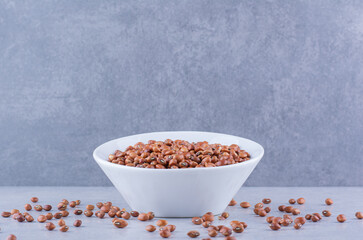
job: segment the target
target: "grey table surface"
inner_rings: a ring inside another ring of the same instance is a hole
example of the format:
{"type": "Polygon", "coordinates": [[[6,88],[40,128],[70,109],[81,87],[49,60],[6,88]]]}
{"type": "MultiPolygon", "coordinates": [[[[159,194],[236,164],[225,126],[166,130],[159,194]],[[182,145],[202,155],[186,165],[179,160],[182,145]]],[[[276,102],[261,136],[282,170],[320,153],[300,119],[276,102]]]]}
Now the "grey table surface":
{"type": "MultiPolygon", "coordinates": [[[[223,221],[215,220],[215,225],[227,225],[232,220],[246,221],[248,228],[242,233],[233,235],[238,239],[363,239],[363,220],[355,219],[355,212],[363,210],[363,187],[323,187],[315,188],[253,187],[245,187],[240,189],[235,198],[236,202],[247,201],[254,204],[267,197],[272,199],[270,216],[283,216],[276,208],[282,204],[287,205],[290,198],[304,197],[307,202],[303,205],[295,205],[301,212],[301,217],[308,213],[319,212],[328,208],[332,213],[332,217],[325,217],[317,223],[308,222],[299,230],[295,230],[292,226],[284,227],[278,231],[271,231],[264,218],[254,215],[253,209],[242,209],[239,205],[225,208],[231,214],[228,219],[223,221]],[[345,214],[348,220],[343,223],[338,223],[335,217],[339,214],[345,214]],[[326,206],[324,201],[328,196],[334,200],[334,205],[326,206]]],[[[5,239],[10,234],[14,234],[20,239],[155,239],[161,239],[157,231],[152,233],[145,231],[145,226],[156,222],[157,218],[151,221],[143,222],[133,219],[128,220],[129,224],[125,229],[117,229],[112,225],[111,220],[108,216],[103,219],[99,219],[95,217],[88,218],[83,215],[77,217],[72,213],[65,220],[70,229],[67,233],[60,232],[58,228],[51,232],[45,229],[45,224],[36,222],[29,223],[25,222],[19,223],[11,218],[0,218],[0,239],[5,239]],[[81,219],[83,223],[82,227],[78,228],[73,227],[74,219],[81,219]]],[[[48,204],[55,205],[64,198],[71,200],[82,200],[80,207],[83,211],[86,205],[100,202],[110,201],[115,205],[130,210],[126,203],[116,189],[111,187],[0,187],[0,211],[9,211],[14,208],[24,212],[24,203],[31,203],[29,199],[33,196],[37,196],[41,205],[48,204]]],[[[199,239],[208,237],[207,232],[203,227],[192,224],[190,218],[168,218],[168,223],[176,225],[176,230],[169,239],[188,239],[186,233],[191,230],[198,230],[201,234],[199,239]]],[[[36,212],[32,209],[31,213],[35,218],[45,212],[36,212]]],[[[213,239],[224,239],[220,235],[213,239]]]]}

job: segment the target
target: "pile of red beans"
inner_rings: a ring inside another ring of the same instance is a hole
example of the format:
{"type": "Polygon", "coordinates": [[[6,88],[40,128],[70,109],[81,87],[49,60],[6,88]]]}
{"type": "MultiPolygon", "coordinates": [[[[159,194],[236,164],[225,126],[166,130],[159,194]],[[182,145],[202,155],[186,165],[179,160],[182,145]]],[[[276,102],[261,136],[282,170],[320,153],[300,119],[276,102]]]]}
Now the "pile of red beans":
{"type": "Polygon", "coordinates": [[[139,142],[132,146],[127,147],[125,151],[117,150],[112,154],[109,155],[109,161],[116,164],[124,165],[133,167],[161,169],[197,168],[202,167],[216,167],[240,163],[250,159],[250,154],[242,149],[237,145],[233,144],[229,146],[216,143],[217,144],[210,144],[206,141],[202,142],[193,143],[183,140],[176,140],[166,139],[168,140],[162,141],[149,140],[147,144],[139,142]]]}

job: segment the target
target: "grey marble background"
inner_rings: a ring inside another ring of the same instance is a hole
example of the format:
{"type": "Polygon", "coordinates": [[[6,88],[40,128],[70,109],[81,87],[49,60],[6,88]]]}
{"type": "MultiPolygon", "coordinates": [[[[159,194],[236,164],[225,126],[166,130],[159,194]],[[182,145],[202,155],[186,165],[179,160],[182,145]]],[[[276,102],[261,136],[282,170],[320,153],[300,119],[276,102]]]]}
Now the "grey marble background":
{"type": "Polygon", "coordinates": [[[0,185],[111,185],[90,155],[94,148],[107,140],[138,133],[169,130],[199,130],[226,133],[253,139],[265,147],[266,155],[245,185],[251,186],[363,186],[363,1],[161,1],[0,1],[0,185]]]}

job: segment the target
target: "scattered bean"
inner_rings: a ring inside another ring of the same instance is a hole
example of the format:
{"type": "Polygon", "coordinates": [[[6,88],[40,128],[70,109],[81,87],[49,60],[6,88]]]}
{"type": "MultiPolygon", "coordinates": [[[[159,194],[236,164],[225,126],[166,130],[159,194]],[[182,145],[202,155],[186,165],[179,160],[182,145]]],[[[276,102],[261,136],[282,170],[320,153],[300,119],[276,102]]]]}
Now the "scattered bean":
{"type": "Polygon", "coordinates": [[[282,227],[277,223],[271,223],[270,226],[271,229],[274,230],[278,230],[282,227]]]}
{"type": "Polygon", "coordinates": [[[210,227],[212,223],[213,222],[208,221],[204,221],[202,224],[203,227],[206,228],[210,227]]]}
{"type": "Polygon", "coordinates": [[[215,237],[219,234],[218,233],[216,230],[212,229],[210,230],[208,230],[208,235],[211,237],[215,237]]]}
{"type": "Polygon", "coordinates": [[[100,209],[102,211],[106,213],[107,213],[111,210],[110,206],[104,204],[100,209]]]}
{"type": "Polygon", "coordinates": [[[69,229],[70,228],[66,225],[63,226],[59,228],[61,229],[58,229],[62,232],[67,232],[69,229]]]}
{"type": "Polygon", "coordinates": [[[102,219],[103,217],[104,219],[105,213],[105,212],[101,210],[102,211],[96,211],[95,216],[102,219]]]}
{"type": "Polygon", "coordinates": [[[220,215],[225,219],[227,219],[229,217],[229,213],[228,212],[224,212],[220,215]]]}
{"type": "Polygon", "coordinates": [[[27,222],[33,222],[34,220],[34,218],[30,215],[26,215],[25,218],[27,222]]]}
{"type": "Polygon", "coordinates": [[[127,220],[130,219],[131,216],[129,212],[125,212],[120,216],[123,218],[127,220]]]}
{"type": "Polygon", "coordinates": [[[70,207],[73,208],[76,206],[76,202],[75,201],[71,201],[69,204],[70,207]]]}
{"type": "Polygon", "coordinates": [[[38,202],[39,199],[37,197],[33,197],[29,200],[34,203],[38,202]]]}
{"type": "Polygon", "coordinates": [[[272,222],[274,218],[274,216],[270,216],[266,218],[266,222],[268,223],[272,223],[272,222]]]}
{"type": "Polygon", "coordinates": [[[91,217],[93,214],[94,213],[90,210],[86,210],[84,213],[85,216],[87,217],[91,217]]]}
{"type": "Polygon", "coordinates": [[[319,221],[320,220],[319,217],[318,217],[315,215],[314,214],[311,218],[312,221],[315,222],[319,221]]]}
{"type": "Polygon", "coordinates": [[[53,215],[53,216],[55,219],[59,219],[63,216],[61,212],[58,212],[53,215]]]}
{"type": "Polygon", "coordinates": [[[12,215],[11,212],[2,212],[1,216],[2,214],[2,217],[7,218],[11,216],[12,215]]]}
{"type": "Polygon", "coordinates": [[[142,221],[146,221],[149,220],[149,216],[145,213],[141,213],[140,215],[139,213],[138,220],[142,221]]]}
{"type": "Polygon", "coordinates": [[[328,197],[325,201],[326,204],[328,205],[332,205],[333,204],[333,200],[329,198],[328,197]]]}
{"type": "MultiPolygon", "coordinates": [[[[114,218],[117,212],[111,210],[111,211],[108,212],[109,217],[114,218]]],[[[122,215],[121,214],[121,216],[122,216],[122,215]]]]}
{"type": "Polygon", "coordinates": [[[237,203],[233,198],[228,205],[229,206],[235,206],[237,203]]]}
{"type": "Polygon", "coordinates": [[[167,225],[166,227],[170,232],[174,232],[176,230],[176,226],[174,225],[167,225]]]}
{"type": "Polygon", "coordinates": [[[232,227],[237,225],[241,224],[241,222],[236,220],[234,220],[230,222],[230,224],[232,227]]]}
{"type": "Polygon", "coordinates": [[[17,221],[20,222],[24,222],[25,220],[24,216],[22,214],[18,214],[16,218],[17,221]]]}
{"type": "Polygon", "coordinates": [[[59,227],[60,226],[62,226],[66,225],[65,221],[62,219],[61,218],[58,222],[59,227]]]}
{"type": "Polygon", "coordinates": [[[247,208],[251,207],[250,203],[248,202],[241,202],[240,205],[242,208],[247,208]]]}
{"type": "Polygon", "coordinates": [[[278,208],[279,211],[284,212],[286,207],[285,205],[280,205],[278,208]]]}
{"type": "Polygon", "coordinates": [[[41,205],[35,205],[34,208],[36,211],[42,211],[43,209],[41,205]]]}
{"type": "Polygon", "coordinates": [[[57,206],[58,210],[60,210],[61,211],[66,210],[67,206],[64,202],[60,202],[57,206]]]}
{"type": "Polygon", "coordinates": [[[43,208],[45,211],[49,211],[52,210],[52,206],[50,205],[44,205],[43,208]]]}
{"type": "Polygon", "coordinates": [[[46,221],[48,219],[43,215],[39,215],[37,219],[38,221],[38,222],[42,223],[46,221]]]}
{"type": "Polygon", "coordinates": [[[299,215],[301,213],[299,209],[295,208],[292,210],[292,214],[295,215],[299,215]]]}
{"type": "Polygon", "coordinates": [[[264,204],[262,203],[258,203],[253,207],[258,208],[263,208],[264,206],[264,204]]]}
{"type": "Polygon", "coordinates": [[[150,232],[154,232],[156,229],[156,227],[152,225],[148,225],[148,227],[147,225],[145,229],[150,232]]]}
{"type": "Polygon", "coordinates": [[[46,216],[47,220],[52,220],[53,216],[53,214],[52,213],[48,213],[44,216],[46,216]]]}
{"type": "Polygon", "coordinates": [[[110,212],[111,211],[117,212],[120,211],[120,208],[116,206],[111,206],[110,212]]]}
{"type": "Polygon", "coordinates": [[[103,206],[103,203],[102,202],[98,202],[96,205],[99,209],[103,206]]]}
{"type": "Polygon", "coordinates": [[[118,218],[122,218],[122,213],[123,215],[124,211],[118,211],[117,210],[116,215],[118,218]]]}
{"type": "Polygon", "coordinates": [[[86,209],[91,211],[94,210],[95,206],[94,208],[94,205],[88,205],[87,204],[86,209]]]}
{"type": "Polygon", "coordinates": [[[285,206],[285,212],[289,213],[293,213],[291,212],[295,209],[291,206],[287,206],[286,208],[285,206]]]}
{"type": "Polygon", "coordinates": [[[295,224],[300,223],[298,224],[304,225],[306,223],[306,219],[303,217],[299,217],[295,218],[294,222],[295,224]]]}
{"type": "Polygon", "coordinates": [[[258,212],[258,214],[260,217],[264,217],[268,214],[267,213],[264,209],[260,209],[258,212]]]}
{"type": "Polygon", "coordinates": [[[29,204],[25,204],[24,208],[25,208],[26,211],[28,211],[32,210],[32,206],[29,204]]]}
{"type": "Polygon", "coordinates": [[[132,217],[138,217],[139,216],[139,212],[135,211],[131,211],[130,213],[132,217]]]}
{"type": "Polygon", "coordinates": [[[45,228],[49,230],[50,231],[54,230],[56,227],[52,222],[48,222],[47,224],[46,222],[45,228]]]}
{"type": "Polygon", "coordinates": [[[317,216],[319,219],[320,221],[322,218],[322,216],[318,213],[313,213],[313,215],[317,216]]]}
{"type": "Polygon", "coordinates": [[[83,211],[79,209],[75,209],[77,210],[74,210],[74,214],[76,215],[80,215],[84,212],[83,211]]]}
{"type": "Polygon", "coordinates": [[[346,221],[346,219],[345,215],[341,214],[337,216],[337,221],[341,223],[342,223],[346,221]]]}
{"type": "Polygon", "coordinates": [[[116,226],[118,228],[123,228],[127,226],[128,225],[127,221],[126,221],[122,219],[117,219],[113,222],[114,226],[116,226]]]}
{"type": "Polygon", "coordinates": [[[75,220],[73,224],[75,227],[80,227],[82,225],[82,221],[80,220],[75,220]]]}
{"type": "Polygon", "coordinates": [[[204,222],[203,221],[200,217],[193,217],[192,220],[193,223],[197,225],[200,225],[204,222]]]}
{"type": "Polygon", "coordinates": [[[61,211],[63,217],[65,217],[69,216],[69,212],[65,210],[63,211],[61,211]]]}
{"type": "Polygon", "coordinates": [[[285,226],[289,226],[292,222],[292,220],[287,218],[283,219],[282,218],[281,225],[285,226]]]}
{"type": "Polygon", "coordinates": [[[244,228],[242,224],[237,224],[239,225],[234,225],[232,229],[234,232],[238,233],[242,233],[244,230],[244,228]]]}
{"type": "Polygon", "coordinates": [[[190,231],[186,234],[191,238],[195,238],[199,236],[200,234],[198,231],[194,230],[190,231]]]}
{"type": "Polygon", "coordinates": [[[298,198],[297,201],[297,203],[301,205],[305,203],[305,199],[303,198],[298,198]]]}
{"type": "Polygon", "coordinates": [[[296,200],[294,199],[289,199],[288,203],[289,202],[291,204],[295,204],[296,202],[296,200]]]}
{"type": "Polygon", "coordinates": [[[171,232],[166,228],[164,229],[160,231],[159,230],[159,235],[164,238],[169,238],[171,236],[171,232]]]}
{"type": "Polygon", "coordinates": [[[327,217],[331,216],[331,212],[329,210],[326,210],[322,211],[322,214],[326,217],[327,217]]]}
{"type": "Polygon", "coordinates": [[[299,229],[303,226],[299,223],[296,223],[294,226],[295,229],[299,229]]]}
{"type": "Polygon", "coordinates": [[[232,233],[232,229],[229,228],[225,226],[222,226],[219,231],[222,235],[226,236],[230,236],[232,233]]]}
{"type": "Polygon", "coordinates": [[[209,212],[207,213],[202,216],[202,220],[205,221],[213,222],[214,221],[214,217],[213,213],[209,212]]]}
{"type": "Polygon", "coordinates": [[[163,219],[161,219],[157,221],[156,224],[156,225],[160,227],[165,226],[168,224],[168,221],[163,219]]]}

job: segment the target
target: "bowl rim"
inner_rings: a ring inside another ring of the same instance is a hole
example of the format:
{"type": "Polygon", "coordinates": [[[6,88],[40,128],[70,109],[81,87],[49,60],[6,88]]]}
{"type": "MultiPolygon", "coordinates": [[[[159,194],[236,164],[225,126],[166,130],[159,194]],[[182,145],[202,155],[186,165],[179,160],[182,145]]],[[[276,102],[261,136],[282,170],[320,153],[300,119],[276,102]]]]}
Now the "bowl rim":
{"type": "Polygon", "coordinates": [[[248,165],[260,160],[264,154],[264,148],[258,143],[252,140],[233,135],[221,133],[212,132],[194,131],[163,131],[159,132],[151,132],[131,135],[111,140],[104,143],[95,148],[93,152],[93,157],[95,161],[99,164],[104,164],[107,166],[133,171],[139,171],[168,172],[172,171],[176,172],[180,172],[201,171],[215,170],[215,171],[246,165],[248,165]],[[171,169],[157,169],[147,168],[131,167],[123,165],[112,163],[107,160],[100,157],[98,153],[103,146],[111,142],[126,138],[139,136],[153,134],[168,134],[172,133],[176,134],[179,133],[204,134],[209,133],[207,134],[212,134],[223,135],[229,137],[239,138],[246,141],[246,140],[257,146],[261,150],[260,153],[249,160],[239,163],[228,165],[216,167],[209,167],[193,168],[171,169]]]}

